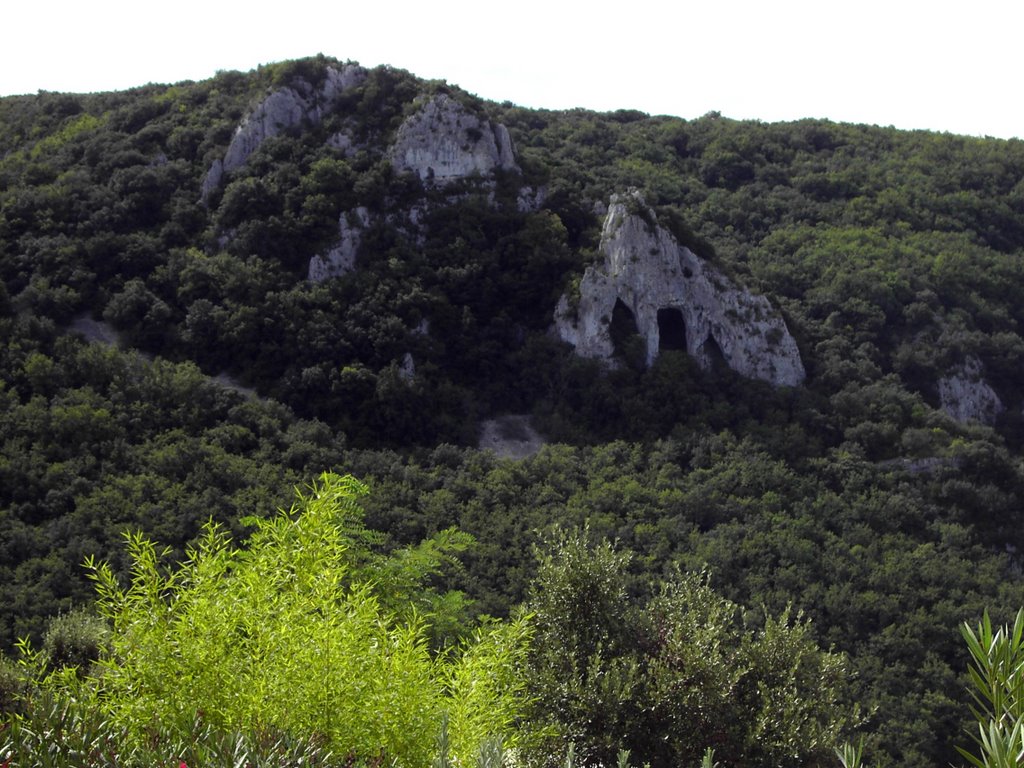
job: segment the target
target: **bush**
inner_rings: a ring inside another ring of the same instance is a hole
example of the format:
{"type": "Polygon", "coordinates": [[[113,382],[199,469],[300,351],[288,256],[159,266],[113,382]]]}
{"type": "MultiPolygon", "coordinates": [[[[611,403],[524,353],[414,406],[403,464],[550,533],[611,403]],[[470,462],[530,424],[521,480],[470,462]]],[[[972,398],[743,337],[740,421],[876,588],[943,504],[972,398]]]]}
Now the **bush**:
{"type": "Polygon", "coordinates": [[[30,687],[24,670],[15,662],[3,655],[0,655],[0,715],[17,714],[21,712],[25,697],[30,687]]]}
{"type": "Polygon", "coordinates": [[[83,608],[69,613],[58,615],[50,623],[43,639],[43,652],[49,669],[54,670],[66,667],[75,667],[84,675],[94,662],[98,661],[109,639],[110,629],[106,622],[94,613],[83,608]]]}
{"type": "Polygon", "coordinates": [[[660,767],[697,764],[710,748],[721,766],[817,765],[831,759],[846,730],[859,722],[857,708],[848,705],[845,658],[818,649],[806,621],[787,612],[751,626],[739,607],[712,590],[706,573],[677,574],[661,586],[656,597],[632,606],[627,596],[627,556],[606,543],[589,548],[584,534],[570,534],[554,543],[554,552],[543,555],[529,606],[536,614],[536,638],[530,675],[535,738],[526,754],[528,762],[549,767],[562,763],[565,744],[573,743],[583,765],[612,765],[623,747],[640,763],[660,767]]]}
{"type": "Polygon", "coordinates": [[[434,657],[429,650],[427,616],[408,606],[425,605],[409,587],[417,578],[431,574],[458,538],[449,532],[416,548],[384,557],[370,549],[375,536],[364,527],[356,500],[366,489],[353,478],[325,474],[309,496],[301,496],[293,509],[270,520],[248,519],[256,528],[244,550],[233,545],[224,531],[212,524],[178,569],[164,570],[154,544],[138,535],[130,535],[131,585],[123,590],[108,565],[90,564],[99,594],[99,610],[113,625],[109,655],[103,659],[96,705],[137,744],[152,743],[152,724],[192,723],[199,717],[216,732],[282,733],[295,738],[318,733],[332,752],[358,761],[392,760],[404,765],[427,765],[434,753],[436,733],[443,716],[449,716],[453,756],[470,761],[490,736],[515,745],[513,727],[521,707],[523,681],[519,673],[530,631],[524,620],[484,627],[460,649],[434,657]]]}

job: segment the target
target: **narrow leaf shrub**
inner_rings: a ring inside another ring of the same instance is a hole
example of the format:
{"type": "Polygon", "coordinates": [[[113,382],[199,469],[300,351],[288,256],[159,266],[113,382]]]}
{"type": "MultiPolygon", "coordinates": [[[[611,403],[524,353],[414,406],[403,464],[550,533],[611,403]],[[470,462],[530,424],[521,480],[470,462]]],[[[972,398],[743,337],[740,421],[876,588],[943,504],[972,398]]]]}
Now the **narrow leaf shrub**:
{"type": "Polygon", "coordinates": [[[1024,609],[1020,609],[1012,626],[1004,625],[995,629],[986,611],[975,630],[965,623],[960,628],[970,654],[971,712],[977,722],[978,734],[972,734],[978,750],[975,754],[958,746],[959,753],[977,768],[1017,768],[1024,760],[1024,609]]]}
{"type": "MultiPolygon", "coordinates": [[[[437,729],[444,715],[448,717],[452,759],[468,765],[491,738],[513,747],[523,688],[520,673],[530,633],[525,619],[485,627],[459,649],[433,655],[428,642],[428,615],[415,607],[432,603],[412,588],[417,574],[434,573],[440,560],[466,541],[452,535],[391,559],[375,553],[357,501],[367,489],[354,478],[325,474],[308,495],[300,495],[292,509],[268,520],[251,520],[255,530],[244,548],[235,545],[221,527],[210,524],[179,566],[168,567],[154,544],[140,535],[127,536],[131,583],[123,587],[108,564],[88,563],[98,592],[98,611],[112,626],[109,645],[94,678],[77,686],[75,696],[91,698],[87,707],[115,734],[126,753],[137,753],[159,742],[193,756],[199,765],[221,764],[210,755],[248,750],[276,734],[282,739],[313,744],[349,763],[383,761],[412,766],[428,766],[435,754],[437,729]]],[[[54,675],[42,683],[58,700],[75,676],[64,675],[59,686],[54,675]]]]}

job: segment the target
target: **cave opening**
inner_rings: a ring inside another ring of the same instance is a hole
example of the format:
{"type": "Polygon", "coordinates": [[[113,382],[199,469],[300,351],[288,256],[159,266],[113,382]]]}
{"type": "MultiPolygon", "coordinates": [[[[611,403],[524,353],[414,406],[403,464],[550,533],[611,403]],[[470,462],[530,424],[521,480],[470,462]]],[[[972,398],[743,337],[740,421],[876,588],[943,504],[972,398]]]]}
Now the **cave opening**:
{"type": "Polygon", "coordinates": [[[703,357],[707,361],[709,370],[716,373],[722,372],[731,369],[720,346],[712,334],[709,334],[702,347],[703,357]]]}
{"type": "Polygon", "coordinates": [[[659,333],[659,352],[671,350],[676,351],[687,351],[686,327],[682,312],[677,308],[664,308],[657,311],[657,318],[659,333]]]}
{"type": "Polygon", "coordinates": [[[639,333],[634,313],[629,308],[621,299],[616,299],[612,313],[609,331],[614,347],[618,349],[631,337],[639,333]]]}

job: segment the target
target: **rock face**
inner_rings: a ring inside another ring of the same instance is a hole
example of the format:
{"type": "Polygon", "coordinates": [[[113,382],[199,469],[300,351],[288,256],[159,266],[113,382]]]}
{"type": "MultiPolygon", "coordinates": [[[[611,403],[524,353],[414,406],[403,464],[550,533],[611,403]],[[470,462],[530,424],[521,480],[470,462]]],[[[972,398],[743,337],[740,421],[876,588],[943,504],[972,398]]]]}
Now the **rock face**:
{"type": "Polygon", "coordinates": [[[359,207],[350,213],[343,213],[339,218],[339,238],[335,245],[324,255],[316,255],[311,258],[308,271],[308,281],[318,283],[329,278],[346,274],[354,269],[358,249],[362,239],[362,232],[369,224],[370,219],[368,210],[364,207],[359,207]]]}
{"type": "Polygon", "coordinates": [[[797,348],[782,318],[763,296],[754,295],[731,282],[726,276],[679,244],[670,232],[660,225],[637,191],[623,196],[613,196],[604,222],[599,250],[604,262],[587,269],[580,284],[578,308],[574,316],[568,296],[563,296],[556,310],[555,332],[582,356],[610,360],[614,352],[611,328],[615,316],[633,322],[646,347],[646,361],[649,366],[663,349],[685,349],[705,370],[721,362],[743,376],[764,380],[776,386],[798,386],[806,374],[797,348]]]}
{"type": "Polygon", "coordinates": [[[202,192],[204,201],[219,186],[224,174],[241,167],[265,140],[305,121],[318,123],[340,95],[362,83],[367,78],[367,71],[358,65],[348,64],[339,69],[328,67],[323,84],[317,89],[302,81],[291,87],[282,88],[271,93],[246,116],[237,128],[224,158],[213,163],[202,185],[202,192]]]}
{"type": "Polygon", "coordinates": [[[494,419],[484,421],[481,426],[478,448],[482,450],[492,450],[500,458],[521,459],[536,454],[545,444],[543,437],[535,430],[528,415],[507,415],[494,419]]]}
{"type": "Polygon", "coordinates": [[[440,185],[475,174],[487,175],[499,168],[506,170],[518,170],[508,130],[501,124],[492,126],[486,119],[482,120],[446,94],[439,94],[428,101],[414,114],[404,121],[398,131],[396,139],[389,153],[393,167],[399,172],[414,172],[422,180],[440,185]]]}
{"type": "Polygon", "coordinates": [[[976,421],[985,424],[992,424],[1003,411],[1004,406],[1000,398],[983,377],[983,367],[976,357],[969,357],[947,376],[939,379],[938,385],[941,407],[950,416],[958,422],[976,421]]]}

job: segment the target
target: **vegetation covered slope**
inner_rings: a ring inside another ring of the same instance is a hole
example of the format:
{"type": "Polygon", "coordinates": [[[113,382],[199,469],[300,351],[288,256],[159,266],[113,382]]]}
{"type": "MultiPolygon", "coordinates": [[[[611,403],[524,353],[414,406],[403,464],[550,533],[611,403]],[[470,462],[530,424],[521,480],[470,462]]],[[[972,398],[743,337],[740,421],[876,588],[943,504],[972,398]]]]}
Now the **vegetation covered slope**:
{"type": "Polygon", "coordinates": [[[0,404],[1,640],[8,649],[21,634],[41,635],[47,616],[91,598],[80,563],[93,553],[128,567],[117,544],[121,531],[140,527],[181,554],[209,516],[235,528],[241,515],[270,515],[325,468],[350,471],[374,485],[366,520],[398,548],[455,524],[476,537],[453,581],[485,612],[503,616],[526,597],[536,566],[530,547],[551,525],[581,526],[634,550],[629,590],[640,600],[652,591],[649,578],[672,566],[709,567],[715,589],[764,616],[804,610],[820,645],[849,653],[873,746],[905,765],[955,760],[965,659],[955,627],[988,609],[1003,620],[1024,601],[1020,571],[1024,376],[1024,143],[810,121],[769,125],[708,115],[692,121],[633,113],[545,112],[483,102],[454,88],[387,68],[374,69],[318,122],[295,126],[268,139],[202,204],[202,183],[246,114],[273,89],[321,80],[330,61],[321,57],[208,80],[95,95],[50,94],[0,99],[0,404]],[[666,351],[650,369],[626,361],[613,371],[578,358],[547,334],[556,301],[595,257],[603,204],[626,187],[638,187],[679,239],[781,308],[809,373],[803,388],[776,390],[721,370],[703,371],[683,353],[666,351]],[[403,120],[436,93],[447,93],[470,111],[508,127],[521,169],[440,188],[394,170],[386,154],[403,120]],[[528,410],[554,445],[517,464],[472,451],[480,416],[528,410]],[[993,425],[957,422],[941,409],[939,381],[974,362],[1005,408],[993,425]],[[315,285],[305,280],[309,259],[332,245],[341,215],[360,206],[371,216],[353,272],[315,285]],[[111,323],[135,353],[92,346],[67,329],[82,314],[111,323]],[[209,379],[227,370],[260,394],[250,399],[209,379]],[[327,142],[340,130],[352,138],[352,151],[327,142]],[[415,359],[415,376],[403,375],[404,354],[415,359]],[[396,225],[418,209],[419,228],[396,225]]]}

